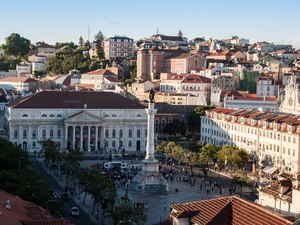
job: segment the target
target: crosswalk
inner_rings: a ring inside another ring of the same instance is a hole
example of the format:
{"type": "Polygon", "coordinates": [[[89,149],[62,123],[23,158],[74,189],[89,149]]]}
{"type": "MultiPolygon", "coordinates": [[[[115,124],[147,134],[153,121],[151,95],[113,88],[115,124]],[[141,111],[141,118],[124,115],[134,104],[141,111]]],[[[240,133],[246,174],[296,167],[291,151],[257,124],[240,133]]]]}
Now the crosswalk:
{"type": "Polygon", "coordinates": [[[52,197],[56,199],[61,199],[62,197],[62,192],[58,191],[54,191],[53,194],[53,196],[52,197]]]}

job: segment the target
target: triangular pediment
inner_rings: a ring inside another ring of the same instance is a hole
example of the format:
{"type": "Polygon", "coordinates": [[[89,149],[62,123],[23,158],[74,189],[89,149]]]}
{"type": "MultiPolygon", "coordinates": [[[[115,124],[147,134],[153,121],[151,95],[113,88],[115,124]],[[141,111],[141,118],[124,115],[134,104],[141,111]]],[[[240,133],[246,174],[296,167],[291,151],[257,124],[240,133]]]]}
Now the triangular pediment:
{"type": "Polygon", "coordinates": [[[71,116],[65,120],[65,123],[74,123],[72,122],[81,123],[103,123],[104,121],[103,119],[90,113],[86,111],[83,111],[81,112],[71,116]]]}

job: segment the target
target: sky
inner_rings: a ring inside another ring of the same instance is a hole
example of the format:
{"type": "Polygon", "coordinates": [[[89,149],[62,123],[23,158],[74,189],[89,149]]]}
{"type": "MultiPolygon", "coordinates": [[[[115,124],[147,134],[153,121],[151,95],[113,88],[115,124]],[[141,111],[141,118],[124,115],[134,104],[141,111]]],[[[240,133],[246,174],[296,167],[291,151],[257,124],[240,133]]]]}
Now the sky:
{"type": "Polygon", "coordinates": [[[200,37],[219,39],[229,38],[234,35],[249,39],[251,43],[258,41],[266,41],[278,44],[293,44],[296,48],[300,48],[300,0],[294,0],[179,0],[79,0],[0,0],[0,44],[4,43],[6,38],[12,33],[17,33],[33,42],[44,41],[49,44],[72,41],[77,44],[80,36],[85,40],[93,40],[95,35],[101,30],[105,37],[111,37],[117,35],[126,36],[137,40],[158,33],[166,35],[177,35],[179,29],[189,39],[200,37]]]}

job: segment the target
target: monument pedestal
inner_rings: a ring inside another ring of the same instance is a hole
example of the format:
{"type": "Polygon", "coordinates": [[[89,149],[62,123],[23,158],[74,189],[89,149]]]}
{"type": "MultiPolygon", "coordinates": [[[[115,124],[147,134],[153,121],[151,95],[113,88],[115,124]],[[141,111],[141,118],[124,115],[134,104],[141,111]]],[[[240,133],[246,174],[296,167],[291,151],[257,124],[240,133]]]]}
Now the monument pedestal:
{"type": "Polygon", "coordinates": [[[165,178],[159,173],[159,162],[155,159],[154,154],[154,117],[156,110],[154,107],[154,103],[151,102],[146,110],[148,117],[148,128],[147,139],[146,154],[146,158],[142,162],[142,169],[133,179],[131,183],[131,187],[135,190],[140,192],[149,193],[164,193],[168,192],[168,185],[165,178]]]}
{"type": "Polygon", "coordinates": [[[146,160],[146,159],[142,161],[143,167],[143,168],[133,179],[131,183],[131,187],[136,191],[147,193],[165,193],[169,191],[167,182],[163,175],[159,173],[159,165],[157,160],[146,160]]]}

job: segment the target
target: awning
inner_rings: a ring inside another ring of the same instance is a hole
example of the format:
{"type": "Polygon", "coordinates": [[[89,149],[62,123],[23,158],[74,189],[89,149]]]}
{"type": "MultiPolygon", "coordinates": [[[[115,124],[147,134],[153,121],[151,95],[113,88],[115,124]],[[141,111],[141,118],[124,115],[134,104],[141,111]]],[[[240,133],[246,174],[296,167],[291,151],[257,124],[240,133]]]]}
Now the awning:
{"type": "Polygon", "coordinates": [[[266,166],[263,170],[264,173],[272,174],[277,171],[278,168],[276,167],[270,166],[266,166]]]}

